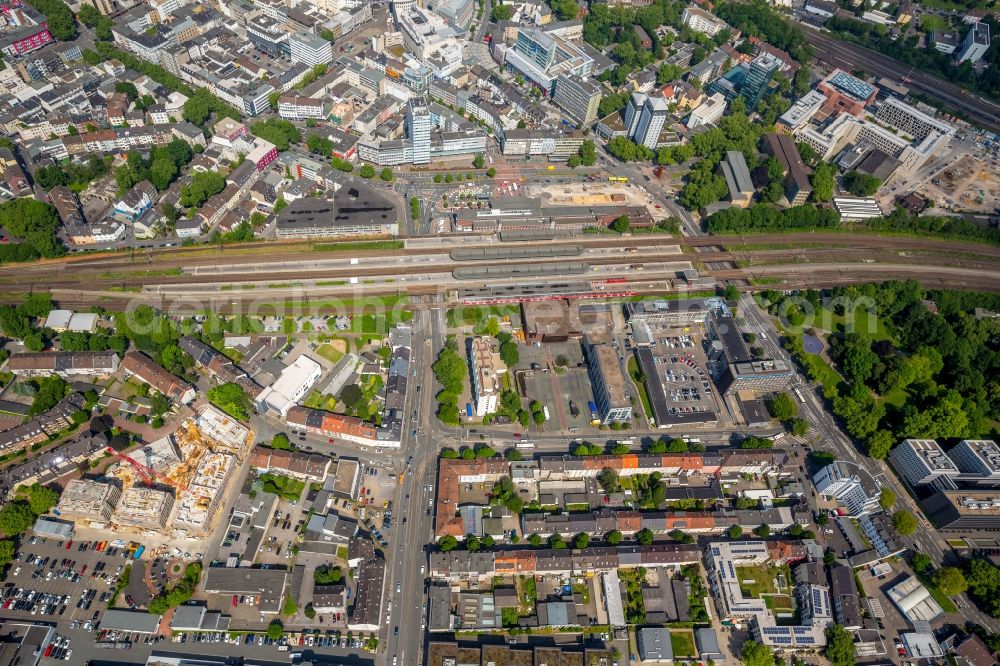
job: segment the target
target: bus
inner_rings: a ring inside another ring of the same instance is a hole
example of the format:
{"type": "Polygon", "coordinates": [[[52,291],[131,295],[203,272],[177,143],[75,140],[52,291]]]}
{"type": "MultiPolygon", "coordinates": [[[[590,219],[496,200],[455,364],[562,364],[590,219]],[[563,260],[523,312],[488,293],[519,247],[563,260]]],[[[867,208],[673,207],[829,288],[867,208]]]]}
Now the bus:
{"type": "Polygon", "coordinates": [[[608,181],[612,183],[628,183],[629,181],[628,177],[613,176],[609,176],[608,181]]]}
{"type": "Polygon", "coordinates": [[[804,396],[803,395],[801,391],[798,387],[797,387],[793,389],[795,394],[797,398],[801,404],[805,404],[804,396]]]}
{"type": "Polygon", "coordinates": [[[535,448],[535,443],[532,441],[522,440],[524,441],[517,441],[515,445],[515,449],[526,450],[530,450],[535,448]]]}

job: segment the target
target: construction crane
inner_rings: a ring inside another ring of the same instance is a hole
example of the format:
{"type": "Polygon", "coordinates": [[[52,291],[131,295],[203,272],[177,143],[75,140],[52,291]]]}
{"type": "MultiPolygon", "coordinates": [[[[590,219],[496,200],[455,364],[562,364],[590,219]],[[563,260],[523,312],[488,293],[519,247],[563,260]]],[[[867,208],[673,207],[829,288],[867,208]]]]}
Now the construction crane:
{"type": "Polygon", "coordinates": [[[118,451],[111,447],[107,447],[106,451],[115,457],[129,464],[142,479],[147,486],[153,486],[157,478],[164,483],[170,485],[169,479],[165,476],[157,472],[147,465],[143,464],[126,454],[118,451]]]}

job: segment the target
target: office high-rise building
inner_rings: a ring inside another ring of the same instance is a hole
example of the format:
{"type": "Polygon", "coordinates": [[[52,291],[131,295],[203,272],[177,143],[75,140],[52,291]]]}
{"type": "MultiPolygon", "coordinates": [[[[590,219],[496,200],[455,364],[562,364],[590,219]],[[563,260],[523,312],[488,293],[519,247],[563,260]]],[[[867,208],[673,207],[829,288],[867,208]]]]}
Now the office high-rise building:
{"type": "Polygon", "coordinates": [[[413,164],[427,164],[430,160],[430,151],[431,119],[426,99],[419,96],[409,99],[406,120],[408,136],[412,144],[413,164]]]}
{"type": "Polygon", "coordinates": [[[773,78],[780,65],[780,60],[772,54],[764,53],[754,59],[750,65],[745,79],[739,93],[745,100],[748,112],[754,110],[759,102],[765,95],[773,78]]]}
{"type": "Polygon", "coordinates": [[[600,87],[590,81],[574,76],[560,75],[556,80],[555,87],[552,100],[580,125],[586,125],[596,120],[602,95],[600,87]]]}

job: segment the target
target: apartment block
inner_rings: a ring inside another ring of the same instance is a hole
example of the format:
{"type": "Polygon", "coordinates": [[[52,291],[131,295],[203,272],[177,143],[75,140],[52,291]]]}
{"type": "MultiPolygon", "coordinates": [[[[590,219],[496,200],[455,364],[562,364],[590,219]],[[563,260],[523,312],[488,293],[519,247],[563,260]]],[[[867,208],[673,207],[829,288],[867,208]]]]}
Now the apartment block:
{"type": "Polygon", "coordinates": [[[687,6],[682,13],[682,21],[683,25],[690,27],[692,30],[706,34],[711,37],[726,29],[730,29],[727,23],[709,12],[694,6],[687,6]]]}
{"type": "Polygon", "coordinates": [[[120,501],[116,510],[112,517],[112,522],[122,527],[131,527],[139,529],[162,529],[166,527],[171,512],[174,505],[174,496],[171,491],[148,488],[140,486],[131,486],[122,493],[120,501]]]}
{"type": "Polygon", "coordinates": [[[477,337],[472,339],[470,347],[470,365],[472,369],[473,397],[475,401],[475,414],[480,417],[496,412],[499,393],[501,389],[499,374],[504,371],[498,354],[494,351],[491,339],[486,337],[477,337]]]}
{"type": "Polygon", "coordinates": [[[80,479],[73,479],[67,483],[56,507],[57,514],[65,519],[86,522],[92,521],[105,522],[110,519],[121,496],[121,490],[115,485],[92,480],[80,479]]]}
{"type": "Polygon", "coordinates": [[[878,506],[880,489],[871,475],[853,463],[842,461],[836,461],[823,468],[813,476],[813,482],[818,494],[835,498],[842,505],[855,517],[875,510],[878,506]]]}

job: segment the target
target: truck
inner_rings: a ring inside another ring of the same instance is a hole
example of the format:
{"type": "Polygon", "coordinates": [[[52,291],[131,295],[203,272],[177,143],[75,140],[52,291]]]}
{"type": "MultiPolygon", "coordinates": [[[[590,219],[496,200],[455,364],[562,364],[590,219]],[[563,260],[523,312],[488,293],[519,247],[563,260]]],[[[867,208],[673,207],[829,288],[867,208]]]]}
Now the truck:
{"type": "Polygon", "coordinates": [[[466,406],[466,411],[467,417],[472,417],[473,415],[473,411],[471,403],[467,403],[466,406]]]}
{"type": "Polygon", "coordinates": [[[549,410],[547,406],[543,406],[543,411],[544,417],[546,421],[550,420],[550,415],[549,410]]]}
{"type": "Polygon", "coordinates": [[[569,401],[569,406],[570,414],[574,417],[579,416],[579,409],[576,403],[573,400],[569,401]]]}
{"type": "Polygon", "coordinates": [[[141,557],[145,549],[145,546],[141,545],[136,549],[136,550],[133,556],[134,561],[135,560],[139,560],[141,557]]]}
{"type": "Polygon", "coordinates": [[[591,413],[591,419],[596,418],[597,414],[597,406],[594,401],[588,401],[588,407],[591,413]]]}

